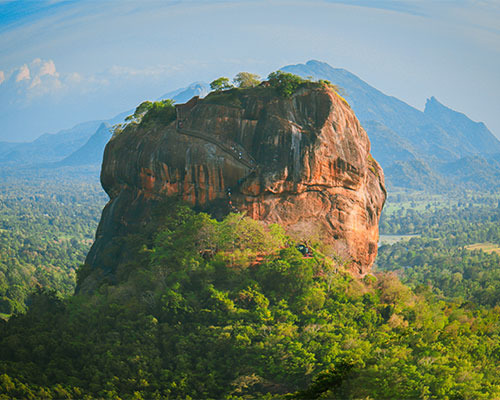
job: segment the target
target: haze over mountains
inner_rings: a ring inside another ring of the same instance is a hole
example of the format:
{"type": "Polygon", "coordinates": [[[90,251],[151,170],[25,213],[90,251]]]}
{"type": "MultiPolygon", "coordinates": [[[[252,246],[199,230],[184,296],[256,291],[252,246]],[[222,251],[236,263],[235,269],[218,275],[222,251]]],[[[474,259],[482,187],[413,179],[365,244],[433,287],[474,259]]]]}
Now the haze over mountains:
{"type": "MultiPolygon", "coordinates": [[[[372,153],[384,170],[388,186],[418,189],[446,189],[451,187],[494,188],[500,186],[500,142],[483,123],[470,120],[466,115],[448,108],[433,97],[428,99],[423,112],[394,97],[386,95],[346,70],[332,67],[324,62],[309,61],[303,64],[285,66],[281,70],[302,76],[328,80],[342,88],[346,98],[369,135],[372,147],[372,153]]],[[[129,110],[107,121],[96,121],[86,122],[53,135],[46,134],[31,143],[10,143],[0,142],[0,165],[9,165],[49,163],[56,165],[71,165],[100,164],[104,147],[107,141],[105,130],[109,130],[109,126],[122,121],[125,116],[131,114],[134,110],[129,110]]],[[[208,84],[201,82],[196,82],[187,87],[162,95],[160,99],[171,98],[182,104],[194,96],[204,97],[209,91],[208,84]]]]}
{"type": "Polygon", "coordinates": [[[465,115],[448,108],[432,96],[427,102],[423,112],[395,98],[384,94],[348,71],[332,67],[328,64],[317,61],[310,61],[305,64],[287,66],[281,69],[304,77],[311,76],[317,79],[326,79],[339,86],[345,91],[345,96],[368,134],[372,145],[372,153],[384,169],[389,186],[399,186],[419,189],[440,186],[450,186],[449,178],[455,183],[474,187],[479,184],[498,185],[500,142],[486,127],[483,123],[474,122],[465,115]],[[464,172],[465,167],[477,169],[481,172],[481,180],[475,174],[471,175],[464,172]]]}
{"type": "MultiPolygon", "coordinates": [[[[123,112],[108,120],[99,120],[80,123],[70,129],[66,129],[54,134],[44,134],[32,142],[20,143],[0,142],[0,166],[31,166],[52,163],[53,167],[72,165],[100,165],[105,145],[111,136],[110,129],[112,125],[122,122],[125,117],[133,113],[134,109],[123,112]]],[[[194,96],[204,97],[209,91],[209,86],[202,82],[195,82],[186,87],[162,95],[159,99],[171,98],[177,103],[184,103],[194,96]]]]}
{"type": "Polygon", "coordinates": [[[0,142],[0,165],[21,165],[59,161],[84,145],[89,138],[96,130],[103,121],[91,121],[81,123],[69,129],[63,130],[55,134],[44,134],[32,142],[22,143],[18,143],[0,142]]]}

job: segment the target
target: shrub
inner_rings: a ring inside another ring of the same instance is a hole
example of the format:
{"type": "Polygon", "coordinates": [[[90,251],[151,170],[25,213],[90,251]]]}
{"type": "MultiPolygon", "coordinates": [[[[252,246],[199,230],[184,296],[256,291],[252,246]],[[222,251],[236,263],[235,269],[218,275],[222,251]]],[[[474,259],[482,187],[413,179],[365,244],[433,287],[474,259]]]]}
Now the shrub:
{"type": "Polygon", "coordinates": [[[284,97],[291,97],[300,86],[308,81],[296,75],[278,70],[268,75],[268,80],[272,88],[273,87],[284,97]]]}
{"type": "MultiPolygon", "coordinates": [[[[165,100],[154,102],[149,105],[143,106],[144,102],[136,109],[136,113],[134,115],[137,113],[142,117],[141,123],[146,123],[153,120],[163,123],[168,124],[176,119],[176,112],[173,100],[169,99],[165,99],[165,100]]],[[[144,103],[150,103],[149,101],[144,103]]]]}

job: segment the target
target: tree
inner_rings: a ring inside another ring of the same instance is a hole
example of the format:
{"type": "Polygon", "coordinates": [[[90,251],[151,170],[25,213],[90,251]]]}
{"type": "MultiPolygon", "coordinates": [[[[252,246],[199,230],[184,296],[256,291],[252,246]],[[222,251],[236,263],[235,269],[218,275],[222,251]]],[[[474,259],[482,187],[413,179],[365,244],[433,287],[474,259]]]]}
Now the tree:
{"type": "Polygon", "coordinates": [[[171,122],[176,119],[176,110],[174,104],[174,100],[170,99],[165,99],[163,100],[154,102],[150,105],[146,105],[143,111],[141,108],[142,104],[139,106],[134,115],[138,114],[139,122],[143,122],[146,123],[150,121],[155,120],[161,123],[167,124],[171,122]]]}
{"type": "Polygon", "coordinates": [[[221,77],[217,79],[210,83],[210,88],[215,91],[219,92],[220,91],[227,90],[233,88],[233,85],[231,85],[229,79],[225,77],[221,77]]]}
{"type": "Polygon", "coordinates": [[[130,115],[125,118],[125,121],[129,122],[130,121],[140,122],[142,118],[147,112],[153,108],[153,103],[150,101],[146,101],[142,103],[136,108],[136,109],[133,115],[130,115]]]}
{"type": "Polygon", "coordinates": [[[284,97],[291,97],[292,95],[300,86],[308,81],[296,75],[278,70],[269,74],[268,79],[271,86],[277,89],[280,94],[284,97]]]}
{"type": "Polygon", "coordinates": [[[257,86],[260,82],[261,81],[259,76],[258,75],[247,72],[239,72],[233,80],[234,83],[240,88],[249,88],[257,86]]]}
{"type": "MultiPolygon", "coordinates": [[[[152,102],[150,101],[146,101],[140,104],[136,109],[133,115],[130,115],[125,118],[125,122],[134,122],[139,124],[144,121],[145,122],[155,119],[160,121],[166,123],[170,122],[175,119],[176,113],[174,104],[174,100],[170,99],[164,99],[164,100],[152,102]]],[[[118,129],[124,128],[123,126],[119,126],[118,129]]]]}

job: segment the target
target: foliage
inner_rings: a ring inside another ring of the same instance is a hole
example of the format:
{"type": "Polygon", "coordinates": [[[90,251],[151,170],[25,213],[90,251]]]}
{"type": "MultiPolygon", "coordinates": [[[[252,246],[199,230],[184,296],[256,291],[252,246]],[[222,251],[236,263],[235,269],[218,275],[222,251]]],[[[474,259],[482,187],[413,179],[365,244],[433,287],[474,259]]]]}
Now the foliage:
{"type": "Polygon", "coordinates": [[[306,87],[310,88],[327,87],[335,92],[338,97],[346,104],[348,105],[346,101],[340,95],[342,89],[326,80],[321,80],[315,81],[312,77],[305,79],[293,74],[277,71],[270,74],[267,81],[260,85],[260,79],[257,75],[246,72],[239,72],[233,81],[237,87],[230,86],[228,78],[219,78],[211,84],[213,92],[209,93],[204,100],[205,103],[237,107],[241,107],[246,102],[246,98],[248,94],[254,95],[265,101],[275,98],[277,94],[282,97],[289,98],[300,88],[306,87]]]}
{"type": "Polygon", "coordinates": [[[335,91],[336,93],[340,95],[345,96],[346,93],[345,92],[341,87],[335,84],[334,84],[328,80],[324,79],[319,79],[318,82],[320,84],[328,87],[335,91]]]}
{"type": "Polygon", "coordinates": [[[276,89],[281,96],[286,97],[291,97],[299,87],[309,81],[300,77],[296,75],[278,70],[269,74],[268,80],[271,86],[276,89]]]}
{"type": "Polygon", "coordinates": [[[157,121],[163,124],[168,124],[176,119],[176,112],[173,100],[169,99],[164,99],[166,100],[156,101],[152,103],[148,102],[143,103],[137,107],[134,117],[140,119],[140,122],[146,124],[151,121],[157,121]]]}
{"type": "Polygon", "coordinates": [[[56,290],[58,294],[67,296],[73,293],[75,282],[75,270],[83,261],[93,240],[99,217],[106,198],[98,182],[98,169],[87,172],[81,168],[66,168],[61,176],[52,170],[46,170],[4,173],[0,180],[0,311],[6,318],[10,314],[24,312],[29,294],[38,287],[56,290]]]}
{"type": "Polygon", "coordinates": [[[153,102],[149,101],[143,102],[138,106],[133,114],[126,117],[124,123],[120,123],[113,126],[113,134],[116,135],[122,133],[127,126],[132,125],[148,124],[151,121],[156,121],[164,124],[168,124],[176,119],[176,110],[174,104],[174,100],[168,99],[153,102]]]}
{"type": "Polygon", "coordinates": [[[320,87],[325,86],[333,90],[342,101],[347,105],[349,104],[346,101],[341,95],[343,91],[340,87],[331,83],[330,81],[322,79],[315,82],[311,76],[305,79],[300,76],[278,70],[269,74],[268,81],[271,87],[275,88],[281,96],[288,98],[292,96],[299,88],[307,86],[320,87]]]}
{"type": "Polygon", "coordinates": [[[237,87],[244,89],[254,87],[258,85],[259,85],[260,81],[261,81],[259,76],[255,74],[247,72],[239,72],[233,80],[237,87]]]}
{"type": "MultiPolygon", "coordinates": [[[[394,273],[383,273],[361,280],[353,279],[338,263],[315,252],[313,258],[304,258],[282,231],[233,213],[220,222],[180,204],[168,208],[150,247],[145,246],[132,261],[136,266],[127,278],[114,285],[103,285],[97,292],[60,300],[51,293],[37,293],[27,313],[12,318],[0,328],[0,396],[34,398],[282,398],[288,393],[288,398],[494,398],[500,395],[499,355],[500,341],[499,308],[478,309],[438,300],[425,286],[412,290],[400,282],[394,273]]],[[[134,240],[140,242],[140,235],[136,234],[134,240]]]]}
{"type": "MultiPolygon", "coordinates": [[[[238,88],[232,88],[232,89],[221,91],[215,91],[208,94],[204,99],[204,103],[209,104],[215,104],[224,106],[241,108],[242,104],[243,97],[244,91],[238,88]]],[[[253,89],[245,89],[248,90],[254,90],[258,88],[253,89]]]]}
{"type": "Polygon", "coordinates": [[[339,86],[335,84],[334,84],[328,80],[324,79],[319,79],[318,82],[319,84],[327,87],[333,90],[336,94],[343,102],[345,105],[349,106],[348,102],[347,101],[344,97],[346,96],[346,93],[344,89],[339,86]]]}
{"type": "Polygon", "coordinates": [[[219,91],[227,90],[233,88],[233,85],[230,84],[230,80],[228,78],[224,77],[220,77],[210,83],[210,88],[214,91],[218,92],[219,91]]]}
{"type": "Polygon", "coordinates": [[[381,228],[384,233],[419,235],[409,240],[382,247],[377,258],[378,267],[385,270],[400,272],[403,279],[413,287],[420,285],[431,285],[435,293],[454,301],[471,301],[479,305],[500,306],[500,255],[494,252],[489,253],[478,250],[468,250],[469,245],[486,242],[495,243],[500,246],[500,210],[497,196],[485,195],[465,195],[461,193],[458,197],[426,200],[393,201],[388,212],[382,217],[381,228]]]}

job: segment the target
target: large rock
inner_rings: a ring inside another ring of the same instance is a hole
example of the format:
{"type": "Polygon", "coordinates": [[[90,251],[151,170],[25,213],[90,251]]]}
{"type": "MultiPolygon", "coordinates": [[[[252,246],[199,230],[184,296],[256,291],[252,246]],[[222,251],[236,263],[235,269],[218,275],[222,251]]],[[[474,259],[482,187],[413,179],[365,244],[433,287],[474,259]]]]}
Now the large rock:
{"type": "Polygon", "coordinates": [[[110,200],[103,213],[94,244],[86,260],[87,268],[97,268],[111,274],[122,253],[117,238],[140,229],[150,221],[154,207],[170,196],[178,196],[195,207],[219,217],[233,210],[243,211],[253,218],[281,225],[298,238],[320,237],[342,256],[351,258],[353,272],[362,275],[368,271],[376,257],[379,219],[386,196],[382,169],[370,154],[370,141],[348,104],[327,86],[309,85],[287,99],[277,95],[272,88],[263,87],[249,90],[235,90],[207,96],[204,100],[194,98],[184,105],[177,106],[177,120],[168,125],[154,124],[131,126],[110,141],[105,150],[101,180],[110,200]],[[116,254],[109,254],[114,245],[116,254]]]}

